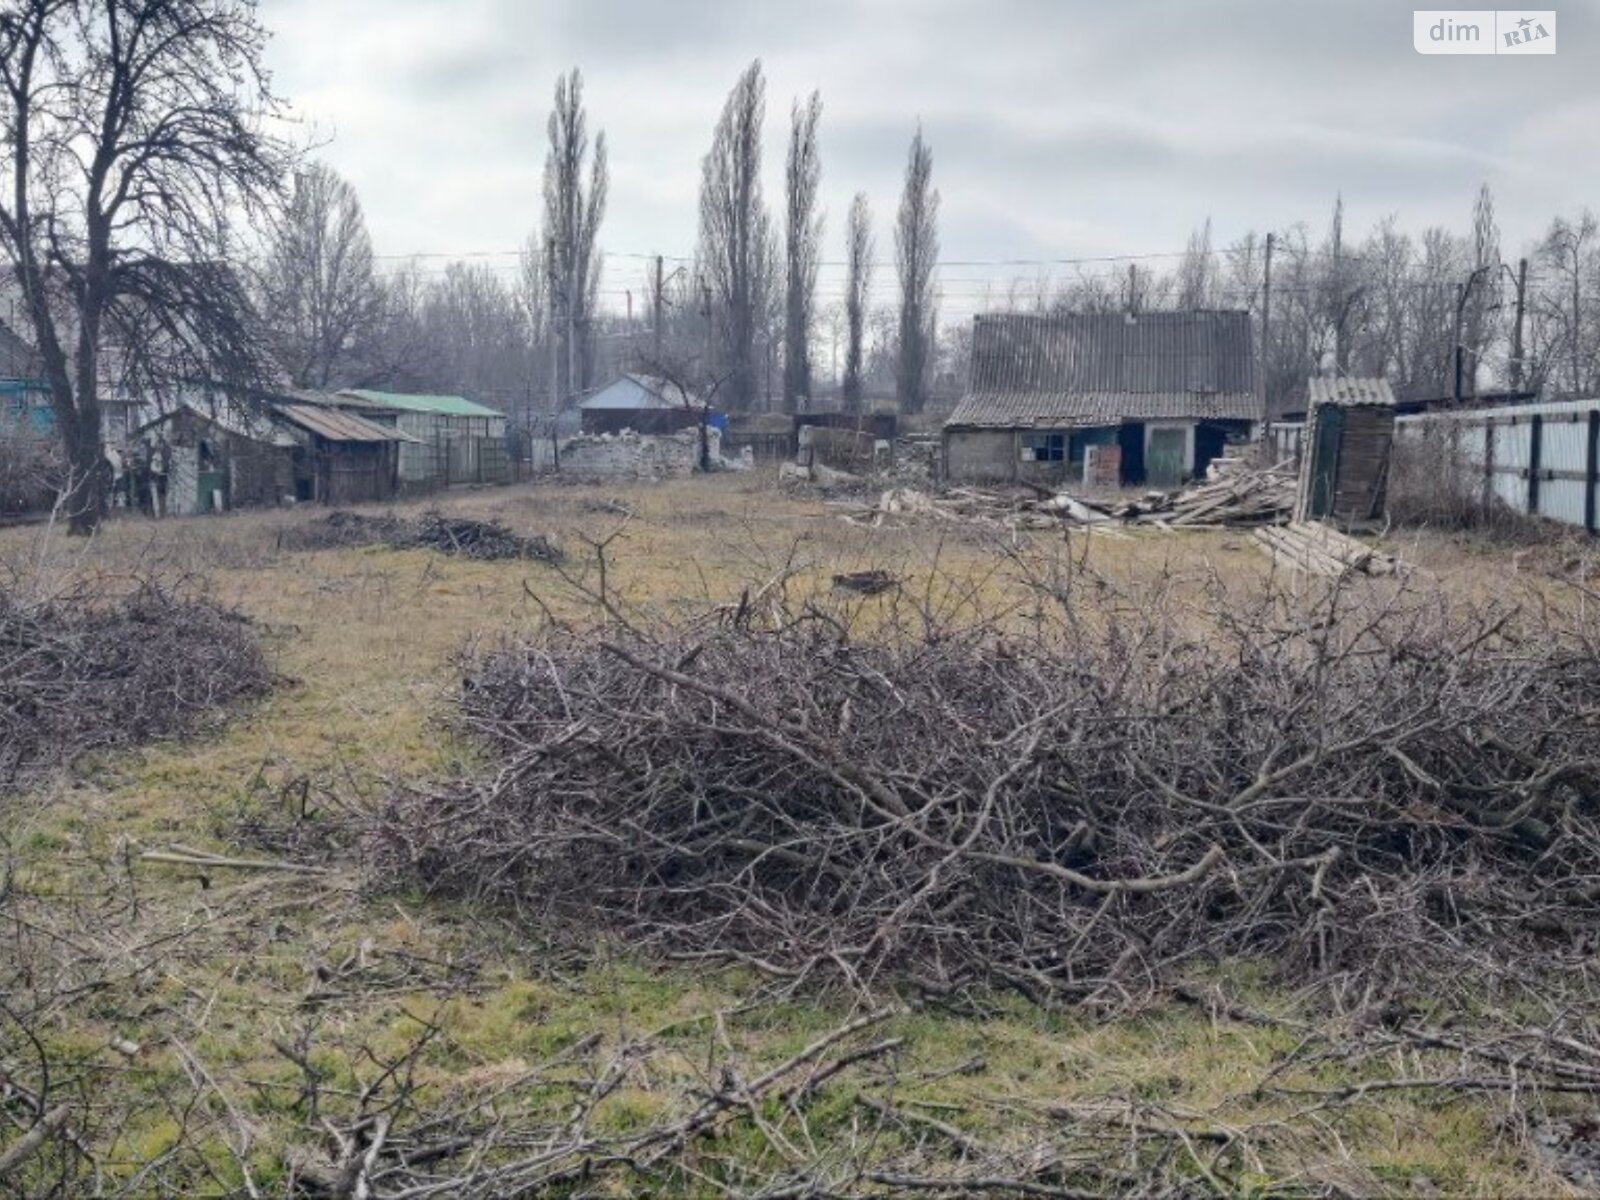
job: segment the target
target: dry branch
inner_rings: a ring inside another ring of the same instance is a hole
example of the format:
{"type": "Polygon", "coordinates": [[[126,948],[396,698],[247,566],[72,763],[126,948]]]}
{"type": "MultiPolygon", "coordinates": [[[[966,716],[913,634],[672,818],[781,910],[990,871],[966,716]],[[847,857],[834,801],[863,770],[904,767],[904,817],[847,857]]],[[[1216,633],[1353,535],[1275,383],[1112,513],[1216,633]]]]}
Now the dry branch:
{"type": "Polygon", "coordinates": [[[675,955],[726,957],[787,977],[834,976],[854,986],[889,969],[937,994],[975,981],[1009,985],[1038,998],[1081,996],[1119,1004],[1159,989],[1192,965],[1238,955],[1269,959],[1297,978],[1350,971],[1381,990],[1405,985],[1422,963],[1461,978],[1519,960],[1531,935],[1576,940],[1600,934],[1587,881],[1600,873],[1600,768],[1588,698],[1600,680],[1599,640],[1581,629],[1523,639],[1505,612],[1459,610],[1401,588],[1364,604],[1335,586],[1310,614],[1268,593],[1251,604],[1218,603],[1202,641],[1162,604],[1147,604],[1090,629],[1071,594],[1028,627],[917,625],[855,641],[840,616],[805,613],[767,633],[744,626],[603,640],[568,631],[501,648],[467,665],[462,720],[504,760],[496,777],[432,794],[398,793],[368,833],[379,860],[439,892],[615,927],[675,955]]]}

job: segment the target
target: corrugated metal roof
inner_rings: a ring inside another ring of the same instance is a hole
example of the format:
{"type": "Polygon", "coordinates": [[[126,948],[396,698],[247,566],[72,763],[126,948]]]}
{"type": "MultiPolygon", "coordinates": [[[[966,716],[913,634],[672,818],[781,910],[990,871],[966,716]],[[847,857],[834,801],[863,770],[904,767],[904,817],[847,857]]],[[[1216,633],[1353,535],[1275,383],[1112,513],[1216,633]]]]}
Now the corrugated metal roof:
{"type": "Polygon", "coordinates": [[[579,403],[578,407],[585,410],[659,410],[698,407],[698,399],[679,385],[655,376],[628,372],[579,403]]]}
{"type": "Polygon", "coordinates": [[[459,396],[393,393],[362,389],[350,389],[341,392],[340,396],[353,396],[384,407],[408,411],[467,417],[504,417],[504,413],[459,396]]]}
{"type": "Polygon", "coordinates": [[[333,408],[393,416],[399,412],[398,408],[382,405],[353,393],[341,392],[322,392],[291,388],[279,388],[273,394],[277,399],[299,404],[311,405],[321,408],[333,408]]]}
{"type": "Polygon", "coordinates": [[[947,427],[1054,427],[1114,424],[1122,421],[1189,420],[1261,420],[1260,399],[1253,394],[1185,393],[1063,393],[1009,392],[967,396],[961,400],[946,423],[947,427]]]}
{"type": "Polygon", "coordinates": [[[1310,407],[1327,404],[1343,407],[1393,407],[1397,402],[1389,382],[1384,378],[1318,377],[1309,379],[1308,398],[1310,407]]]}
{"type": "Polygon", "coordinates": [[[1244,311],[1150,312],[1134,317],[1119,313],[1036,315],[1002,314],[980,316],[975,320],[971,388],[946,423],[951,426],[1083,425],[1158,419],[1263,419],[1256,390],[1251,318],[1244,311]]]}
{"type": "Polygon", "coordinates": [[[414,442],[418,440],[392,427],[382,426],[357,415],[336,409],[307,404],[279,403],[273,409],[286,420],[328,441],[363,443],[392,442],[414,442]]]}

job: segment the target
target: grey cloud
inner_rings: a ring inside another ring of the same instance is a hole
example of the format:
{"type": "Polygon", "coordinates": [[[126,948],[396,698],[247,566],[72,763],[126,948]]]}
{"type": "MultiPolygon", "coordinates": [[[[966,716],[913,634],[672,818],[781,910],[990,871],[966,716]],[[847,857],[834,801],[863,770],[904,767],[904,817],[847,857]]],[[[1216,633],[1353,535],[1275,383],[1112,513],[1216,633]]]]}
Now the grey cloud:
{"type": "Polygon", "coordinates": [[[616,179],[603,241],[615,250],[685,252],[694,246],[694,182],[724,92],[750,57],[762,56],[769,75],[768,193],[777,195],[788,99],[817,85],[824,92],[824,195],[835,235],[852,191],[870,192],[884,254],[908,139],[920,115],[933,145],[950,257],[1049,257],[1171,250],[1209,213],[1220,233],[1324,219],[1334,191],[1343,190],[1358,222],[1395,210],[1410,227],[1447,218],[1462,224],[1479,180],[1495,186],[1509,243],[1530,235],[1558,208],[1600,201],[1600,167],[1578,152],[1600,24],[1588,8],[1560,12],[1561,53],[1549,59],[1423,59],[1410,48],[1410,10],[1388,0],[1318,5],[1278,0],[1152,0],[1096,6],[1052,0],[757,3],[746,0],[456,0],[442,8],[427,0],[275,0],[264,15],[282,28],[272,52],[281,92],[313,98],[313,117],[341,132],[326,157],[362,184],[370,220],[384,252],[515,247],[531,225],[550,88],[559,70],[584,68],[594,125],[607,129],[616,179]]]}

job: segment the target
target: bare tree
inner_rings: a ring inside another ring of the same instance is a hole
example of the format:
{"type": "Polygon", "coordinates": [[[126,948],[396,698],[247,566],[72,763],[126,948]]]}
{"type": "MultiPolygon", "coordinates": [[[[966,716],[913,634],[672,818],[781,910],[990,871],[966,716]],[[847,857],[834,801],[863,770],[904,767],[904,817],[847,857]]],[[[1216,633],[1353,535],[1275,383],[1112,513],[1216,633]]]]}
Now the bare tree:
{"type": "Polygon", "coordinates": [[[558,306],[558,330],[566,355],[558,370],[562,394],[570,396],[590,385],[594,361],[592,336],[596,314],[601,261],[596,249],[597,233],[604,215],[608,189],[608,167],[604,132],[596,134],[591,155],[581,72],[576,68],[556,80],[553,109],[548,122],[549,150],[544,171],[545,227],[549,286],[558,306]]]}
{"type": "Polygon", "coordinates": [[[814,91],[805,104],[793,104],[786,174],[786,286],[783,393],[784,411],[796,412],[799,401],[810,398],[812,389],[811,340],[823,220],[816,210],[821,168],[818,133],[822,110],[820,94],[814,91]]]}
{"type": "Polygon", "coordinates": [[[558,382],[561,359],[555,325],[550,275],[546,261],[546,248],[539,232],[533,232],[526,240],[519,262],[519,272],[513,287],[514,296],[523,325],[525,344],[524,362],[526,374],[523,394],[512,407],[521,411],[521,427],[530,431],[535,424],[534,413],[542,413],[551,419],[560,409],[558,382]]]}
{"type": "Polygon", "coordinates": [[[866,194],[859,191],[854,197],[849,213],[846,242],[846,266],[847,272],[845,306],[846,341],[842,394],[845,411],[860,412],[863,405],[863,372],[864,344],[875,249],[870,208],[866,194]]]}
{"type": "MultiPolygon", "coordinates": [[[[1341,194],[1336,199],[1327,240],[1324,247],[1319,296],[1321,311],[1318,315],[1326,330],[1325,337],[1331,344],[1334,373],[1342,376],[1348,374],[1354,337],[1363,319],[1362,308],[1366,295],[1366,288],[1360,276],[1359,265],[1347,252],[1344,239],[1344,207],[1341,194]]],[[[1322,366],[1314,363],[1314,370],[1322,366]]]]}
{"type": "Polygon", "coordinates": [[[715,302],[714,327],[720,327],[723,359],[728,377],[728,406],[735,410],[749,410],[756,394],[757,372],[755,349],[758,327],[767,308],[774,248],[760,177],[762,127],[765,107],[765,84],[760,61],[756,59],[742,74],[730,94],[715,129],[712,148],[703,162],[700,202],[700,267],[715,302]]]}
{"type": "Polygon", "coordinates": [[[1190,311],[1206,309],[1214,306],[1219,283],[1219,274],[1212,247],[1212,222],[1208,215],[1202,228],[1192,231],[1184,256],[1179,262],[1177,284],[1177,300],[1179,308],[1190,311]]]}
{"type": "Polygon", "coordinates": [[[424,280],[413,267],[398,274],[386,285],[386,329],[384,340],[392,367],[387,381],[403,389],[462,394],[508,412],[527,396],[532,341],[523,299],[492,270],[483,265],[451,262],[440,277],[424,280]]]}
{"type": "MultiPolygon", "coordinates": [[[[1542,324],[1549,327],[1542,340],[1550,344],[1550,356],[1565,358],[1565,395],[1580,396],[1590,387],[1592,367],[1596,357],[1595,332],[1598,323],[1593,319],[1594,295],[1585,295],[1585,288],[1600,272],[1596,256],[1596,237],[1600,227],[1593,213],[1586,209],[1575,219],[1557,217],[1539,247],[1540,266],[1547,281],[1537,301],[1542,324]]],[[[1554,383],[1563,373],[1550,368],[1548,376],[1554,383]]]]}
{"type": "Polygon", "coordinates": [[[1464,306],[1462,333],[1462,344],[1468,356],[1466,371],[1469,393],[1476,390],[1474,384],[1495,337],[1494,316],[1499,311],[1502,283],[1500,243],[1492,195],[1488,183],[1483,183],[1474,204],[1471,237],[1469,275],[1471,281],[1464,306]]]}
{"type": "Polygon", "coordinates": [[[917,413],[925,407],[930,385],[935,317],[934,274],[938,253],[937,219],[940,196],[932,186],[932,151],[925,142],[920,123],[910,146],[904,186],[895,233],[896,255],[901,294],[896,381],[897,396],[902,412],[917,413]]]}
{"type": "Polygon", "coordinates": [[[249,339],[253,324],[237,312],[243,289],[223,285],[230,273],[217,266],[233,257],[228,221],[243,206],[256,206],[277,195],[289,161],[288,148],[266,128],[280,107],[269,88],[262,58],[267,36],[252,5],[215,0],[9,0],[0,16],[0,84],[4,97],[4,166],[0,168],[0,246],[21,289],[73,477],[66,501],[73,532],[92,532],[103,510],[100,399],[103,355],[118,337],[159,335],[166,350],[137,358],[143,367],[201,360],[216,375],[250,375],[261,349],[249,339]]]}
{"type": "Polygon", "coordinates": [[[275,223],[261,277],[263,306],[277,358],[296,386],[323,389],[335,382],[353,384],[367,363],[364,358],[382,316],[383,296],[374,272],[372,247],[357,194],[347,181],[326,165],[315,162],[296,176],[292,197],[275,223]]]}

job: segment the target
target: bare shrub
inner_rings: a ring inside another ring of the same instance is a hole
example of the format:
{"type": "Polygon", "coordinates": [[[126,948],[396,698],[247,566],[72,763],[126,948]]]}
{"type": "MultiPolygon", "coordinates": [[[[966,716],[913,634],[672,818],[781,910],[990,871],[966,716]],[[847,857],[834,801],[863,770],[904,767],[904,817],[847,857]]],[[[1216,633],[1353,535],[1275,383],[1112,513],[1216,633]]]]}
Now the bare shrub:
{"type": "Polygon", "coordinates": [[[1421,432],[1398,437],[1393,444],[1388,502],[1391,520],[1397,525],[1428,528],[1449,532],[1483,532],[1501,539],[1526,541],[1549,535],[1551,524],[1518,512],[1486,488],[1482,464],[1467,456],[1444,424],[1423,425],[1421,432]]]}
{"type": "Polygon", "coordinates": [[[65,484],[68,470],[59,446],[55,441],[24,436],[0,426],[0,517],[48,509],[65,484]]]}
{"type": "MultiPolygon", "coordinates": [[[[1590,630],[1521,637],[1509,611],[1454,608],[1438,595],[1330,592],[1310,612],[1266,591],[1246,605],[1218,593],[1204,618],[1154,594],[1115,612],[1082,607],[1104,582],[1063,587],[1036,579],[1047,600],[1029,618],[953,623],[920,613],[852,634],[849,609],[807,609],[757,630],[742,605],[731,626],[661,633],[560,631],[501,646],[466,663],[460,718],[499,758],[499,773],[434,792],[399,791],[370,831],[381,861],[437,892],[609,926],[671,954],[742,960],[779,975],[911,980],[934,994],[976,982],[1011,985],[1034,997],[1134,1002],[1194,965],[1238,955],[1267,959],[1294,978],[1350,972],[1377,990],[1404,989],[1424,964],[1451,980],[1516,963],[1534,941],[1558,945],[1599,932],[1588,883],[1600,870],[1590,697],[1600,677],[1590,630]]],[[[902,591],[873,604],[914,604],[902,591]]]]}

